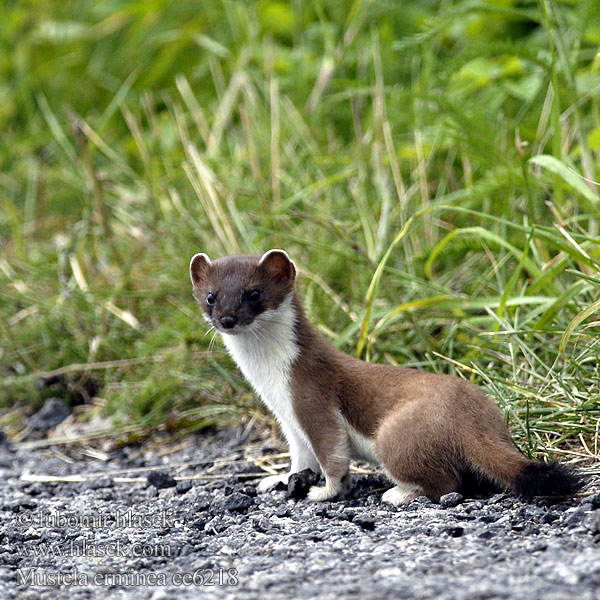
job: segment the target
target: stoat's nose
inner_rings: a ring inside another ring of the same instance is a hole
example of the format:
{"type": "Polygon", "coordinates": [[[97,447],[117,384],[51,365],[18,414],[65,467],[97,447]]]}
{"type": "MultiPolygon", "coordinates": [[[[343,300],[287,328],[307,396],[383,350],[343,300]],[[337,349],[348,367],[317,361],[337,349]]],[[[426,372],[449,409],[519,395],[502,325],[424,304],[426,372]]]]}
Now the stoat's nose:
{"type": "Polygon", "coordinates": [[[220,323],[224,329],[231,329],[237,324],[238,320],[238,318],[234,316],[224,316],[220,318],[220,323]]]}

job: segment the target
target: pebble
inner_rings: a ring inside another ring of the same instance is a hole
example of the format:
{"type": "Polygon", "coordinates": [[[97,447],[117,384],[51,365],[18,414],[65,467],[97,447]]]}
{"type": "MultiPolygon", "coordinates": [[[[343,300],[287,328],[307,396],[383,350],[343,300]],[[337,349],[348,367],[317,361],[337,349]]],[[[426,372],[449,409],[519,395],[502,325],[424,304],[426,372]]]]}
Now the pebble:
{"type": "Polygon", "coordinates": [[[583,498],[582,505],[586,505],[593,510],[597,510],[600,506],[600,493],[596,493],[583,498]]]}
{"type": "Polygon", "coordinates": [[[92,478],[84,483],[83,487],[84,489],[97,490],[105,488],[111,488],[114,486],[114,482],[112,478],[105,476],[102,477],[92,478]]]}
{"type": "Polygon", "coordinates": [[[585,516],[584,524],[585,528],[593,535],[600,534],[600,512],[597,511],[585,516]]]}
{"type": "Polygon", "coordinates": [[[460,493],[452,492],[441,496],[440,501],[440,505],[444,508],[450,508],[455,507],[462,503],[464,499],[460,493]]]}
{"type": "Polygon", "coordinates": [[[189,480],[181,480],[176,483],[176,492],[179,494],[185,494],[191,490],[193,485],[191,481],[189,480]]]}
{"type": "Polygon", "coordinates": [[[147,476],[147,480],[148,484],[153,486],[158,489],[164,489],[172,487],[176,487],[177,482],[167,471],[161,470],[156,470],[154,471],[150,471],[147,476]]]}
{"type": "Polygon", "coordinates": [[[375,529],[376,523],[376,519],[372,517],[361,515],[356,515],[351,521],[360,527],[365,530],[372,531],[375,529]]]}
{"type": "Polygon", "coordinates": [[[226,498],[222,505],[225,510],[236,512],[245,512],[254,504],[254,500],[249,496],[240,492],[234,492],[226,498]]]}
{"type": "Polygon", "coordinates": [[[42,431],[46,431],[56,426],[66,419],[71,414],[71,410],[66,403],[55,397],[47,398],[42,408],[27,419],[27,425],[33,430],[42,431]]]}
{"type": "Polygon", "coordinates": [[[310,469],[306,469],[300,472],[292,474],[288,479],[287,492],[288,497],[298,500],[306,498],[311,486],[318,484],[319,476],[310,469]]]}

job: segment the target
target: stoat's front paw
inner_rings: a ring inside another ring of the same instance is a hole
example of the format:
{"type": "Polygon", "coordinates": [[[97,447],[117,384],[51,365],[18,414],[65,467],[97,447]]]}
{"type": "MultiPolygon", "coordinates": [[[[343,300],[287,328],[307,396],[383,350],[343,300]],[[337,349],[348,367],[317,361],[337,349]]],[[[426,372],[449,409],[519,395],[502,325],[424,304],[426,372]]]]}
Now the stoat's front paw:
{"type": "Polygon", "coordinates": [[[335,487],[327,484],[324,486],[312,486],[310,489],[307,497],[309,501],[324,501],[332,499],[337,496],[340,490],[340,486],[335,487]]]}
{"type": "Polygon", "coordinates": [[[274,487],[280,482],[286,485],[288,484],[289,474],[285,474],[281,475],[274,475],[263,478],[258,484],[257,489],[259,493],[267,492],[274,487]]]}

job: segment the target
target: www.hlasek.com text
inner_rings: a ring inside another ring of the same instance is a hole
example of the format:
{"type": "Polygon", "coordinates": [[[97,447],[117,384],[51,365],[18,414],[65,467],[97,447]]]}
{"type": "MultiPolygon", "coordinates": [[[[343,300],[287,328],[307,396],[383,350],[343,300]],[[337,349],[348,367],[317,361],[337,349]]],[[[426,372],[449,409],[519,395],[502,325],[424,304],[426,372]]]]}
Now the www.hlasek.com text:
{"type": "Polygon", "coordinates": [[[17,546],[17,551],[20,557],[147,557],[170,557],[174,555],[175,550],[170,544],[150,544],[138,542],[124,543],[119,539],[111,542],[98,543],[85,540],[79,541],[71,540],[63,544],[55,543],[41,543],[23,546],[17,546]]]}

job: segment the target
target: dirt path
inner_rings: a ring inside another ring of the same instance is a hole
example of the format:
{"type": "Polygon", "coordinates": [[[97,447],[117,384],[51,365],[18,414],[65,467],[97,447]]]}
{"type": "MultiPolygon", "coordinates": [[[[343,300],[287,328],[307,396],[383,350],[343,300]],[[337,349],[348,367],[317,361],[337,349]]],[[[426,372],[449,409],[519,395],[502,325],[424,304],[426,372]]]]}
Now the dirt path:
{"type": "MultiPolygon", "coordinates": [[[[553,505],[543,500],[528,504],[502,494],[473,500],[450,495],[441,505],[420,499],[399,510],[378,502],[387,482],[380,476],[356,474],[353,494],[343,501],[314,504],[289,498],[286,490],[255,496],[253,473],[260,471],[257,462],[247,461],[247,440],[240,440],[237,429],[206,437],[190,438],[178,448],[158,444],[152,448],[125,448],[111,451],[107,461],[81,456],[81,450],[0,450],[0,470],[4,482],[0,496],[0,598],[41,599],[63,597],[78,599],[122,598],[146,600],[164,598],[319,598],[337,600],[341,598],[480,599],[501,598],[553,600],[600,598],[600,494],[553,505]]],[[[250,454],[267,465],[285,462],[284,457],[264,452],[264,440],[253,443],[250,454]]]]}

